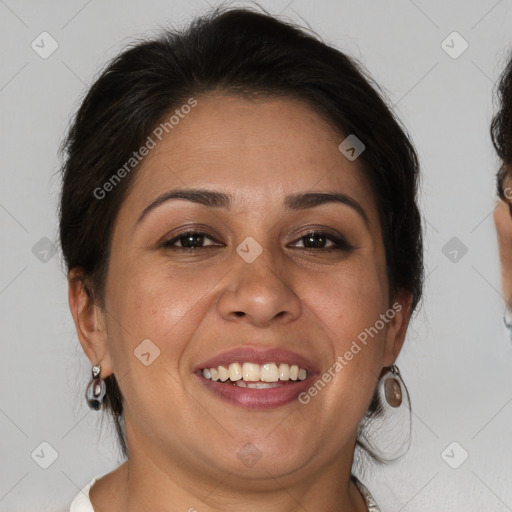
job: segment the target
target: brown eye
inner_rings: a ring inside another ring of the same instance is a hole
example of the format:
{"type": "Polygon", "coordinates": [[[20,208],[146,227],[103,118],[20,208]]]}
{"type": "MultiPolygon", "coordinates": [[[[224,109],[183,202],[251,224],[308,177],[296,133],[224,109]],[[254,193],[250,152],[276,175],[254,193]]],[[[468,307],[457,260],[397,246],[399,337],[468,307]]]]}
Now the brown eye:
{"type": "Polygon", "coordinates": [[[203,247],[211,247],[217,244],[203,245],[206,239],[214,241],[206,232],[188,231],[178,235],[162,244],[162,247],[168,248],[174,250],[191,251],[195,251],[203,247]],[[178,243],[181,245],[176,245],[178,243]]]}
{"type": "Polygon", "coordinates": [[[344,240],[322,231],[314,231],[306,234],[299,239],[303,244],[305,249],[320,249],[324,251],[339,250],[344,250],[348,251],[354,248],[344,240]],[[330,242],[331,246],[325,246],[330,242]]]}

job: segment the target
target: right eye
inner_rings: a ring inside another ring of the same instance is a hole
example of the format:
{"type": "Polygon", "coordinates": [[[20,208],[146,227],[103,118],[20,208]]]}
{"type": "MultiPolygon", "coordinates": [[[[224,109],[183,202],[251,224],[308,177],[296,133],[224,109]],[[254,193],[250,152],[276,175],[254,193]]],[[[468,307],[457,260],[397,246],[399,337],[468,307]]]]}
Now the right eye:
{"type": "Polygon", "coordinates": [[[193,252],[198,251],[202,247],[195,247],[198,245],[205,247],[211,247],[215,245],[220,246],[217,244],[202,245],[206,239],[216,241],[205,232],[189,230],[189,231],[184,232],[177,235],[171,239],[162,243],[162,247],[178,251],[193,252]],[[179,241],[180,245],[176,245],[179,241]]]}

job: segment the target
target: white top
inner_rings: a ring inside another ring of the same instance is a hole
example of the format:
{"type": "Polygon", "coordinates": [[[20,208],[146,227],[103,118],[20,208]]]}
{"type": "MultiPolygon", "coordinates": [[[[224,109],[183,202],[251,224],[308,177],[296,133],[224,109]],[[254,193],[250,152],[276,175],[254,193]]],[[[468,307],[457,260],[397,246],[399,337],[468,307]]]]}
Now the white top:
{"type": "Polygon", "coordinates": [[[368,508],[368,512],[381,512],[381,511],[374,499],[367,488],[360,482],[357,478],[353,477],[355,483],[365,500],[366,504],[368,508]]]}
{"type": "MultiPolygon", "coordinates": [[[[89,496],[89,491],[93,484],[104,475],[100,475],[95,477],[80,491],[71,504],[70,512],[94,512],[89,496]]],[[[369,512],[381,512],[375,501],[369,491],[357,478],[353,477],[355,483],[365,500],[369,512]]]]}
{"type": "Polygon", "coordinates": [[[93,484],[104,475],[100,475],[93,478],[76,496],[72,502],[70,508],[70,512],[94,512],[89,496],[89,491],[93,484]]]}

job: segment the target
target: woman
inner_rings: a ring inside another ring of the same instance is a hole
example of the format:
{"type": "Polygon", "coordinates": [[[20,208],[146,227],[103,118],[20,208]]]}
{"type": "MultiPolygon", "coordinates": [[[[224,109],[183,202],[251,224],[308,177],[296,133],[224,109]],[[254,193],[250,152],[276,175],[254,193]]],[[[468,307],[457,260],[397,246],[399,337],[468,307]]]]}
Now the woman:
{"type": "Polygon", "coordinates": [[[501,264],[502,288],[506,304],[504,319],[504,323],[511,341],[512,338],[512,217],[512,119],[512,54],[509,62],[502,74],[498,86],[499,108],[491,123],[491,135],[494,146],[501,161],[500,169],[497,174],[497,188],[499,200],[494,212],[494,218],[498,239],[499,252],[501,264]]]}
{"type": "Polygon", "coordinates": [[[79,109],[66,141],[60,216],[61,243],[68,270],[70,306],[81,344],[93,367],[87,394],[90,407],[106,409],[112,415],[126,461],[113,472],[93,480],[76,496],[71,511],[196,510],[200,511],[379,510],[368,489],[351,473],[357,445],[379,458],[365,427],[374,418],[407,407],[398,369],[394,364],[403,344],[410,317],[420,298],[423,278],[421,224],[416,199],[418,168],[416,153],[406,134],[362,71],[348,57],[297,28],[260,13],[237,9],[216,11],[193,22],[187,30],[138,44],[119,55],[94,83],[79,109]]]}

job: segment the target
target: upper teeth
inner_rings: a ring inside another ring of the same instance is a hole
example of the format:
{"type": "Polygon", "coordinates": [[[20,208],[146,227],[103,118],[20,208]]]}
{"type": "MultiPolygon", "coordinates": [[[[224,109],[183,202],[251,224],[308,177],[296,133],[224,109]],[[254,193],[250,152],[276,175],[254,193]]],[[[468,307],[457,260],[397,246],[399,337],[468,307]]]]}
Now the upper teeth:
{"type": "Polygon", "coordinates": [[[229,364],[229,367],[221,366],[202,369],[202,375],[207,379],[225,382],[226,380],[237,381],[241,379],[247,382],[272,382],[292,380],[305,380],[308,375],[307,370],[296,365],[269,363],[261,365],[254,363],[246,362],[242,364],[237,362],[229,364]]]}

